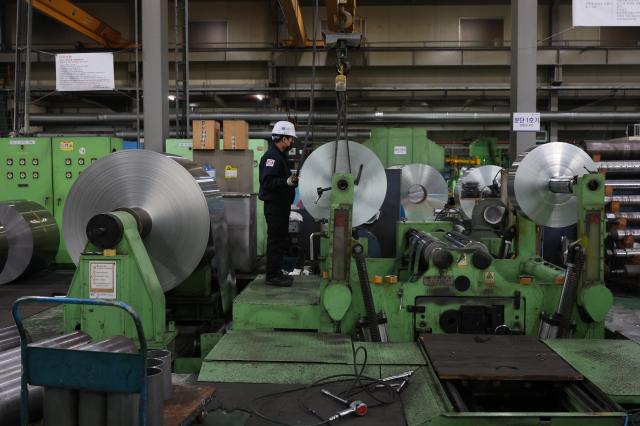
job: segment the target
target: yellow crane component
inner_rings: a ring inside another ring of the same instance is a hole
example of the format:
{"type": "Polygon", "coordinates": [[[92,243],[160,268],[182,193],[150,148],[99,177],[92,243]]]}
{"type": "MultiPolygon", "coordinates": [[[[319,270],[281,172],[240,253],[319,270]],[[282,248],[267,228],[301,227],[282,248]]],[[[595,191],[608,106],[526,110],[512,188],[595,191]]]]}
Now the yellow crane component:
{"type": "Polygon", "coordinates": [[[351,33],[355,31],[354,26],[356,14],[356,0],[326,0],[325,4],[327,15],[327,23],[329,30],[336,32],[340,32],[340,16],[344,16],[344,33],[351,33]]]}
{"type": "Polygon", "coordinates": [[[66,0],[31,0],[33,7],[39,11],[53,18],[67,26],[79,32],[93,40],[102,47],[113,48],[127,48],[135,46],[132,42],[123,38],[121,33],[100,20],[90,15],[89,13],[66,0]]]}
{"type": "Polygon", "coordinates": [[[455,157],[447,157],[445,161],[446,161],[447,164],[454,165],[468,165],[473,166],[480,165],[481,161],[479,157],[473,157],[469,158],[463,157],[459,157],[453,156],[455,157]]]}

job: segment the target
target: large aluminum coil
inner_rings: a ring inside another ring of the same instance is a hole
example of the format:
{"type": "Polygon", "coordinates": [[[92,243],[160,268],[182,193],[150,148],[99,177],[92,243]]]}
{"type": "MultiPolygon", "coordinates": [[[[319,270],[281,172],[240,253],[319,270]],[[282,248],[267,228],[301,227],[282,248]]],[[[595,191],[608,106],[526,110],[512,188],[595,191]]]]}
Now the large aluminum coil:
{"type": "Polygon", "coordinates": [[[563,227],[571,225],[577,222],[578,207],[576,197],[571,193],[555,193],[550,190],[549,184],[550,178],[562,176],[580,176],[596,170],[596,166],[590,157],[581,149],[573,145],[560,142],[554,142],[539,146],[520,155],[513,164],[509,172],[509,194],[511,202],[522,211],[524,215],[537,224],[552,227],[563,227]]]}
{"type": "Polygon", "coordinates": [[[386,175],[383,165],[375,154],[368,148],[350,140],[348,144],[341,140],[338,144],[336,156],[336,142],[327,143],[314,150],[307,158],[300,172],[299,190],[304,207],[316,220],[329,218],[331,202],[331,191],[324,192],[318,201],[318,188],[328,188],[332,186],[334,156],[336,160],[336,173],[348,173],[350,169],[355,178],[358,174],[359,170],[362,165],[362,171],[359,184],[355,186],[354,191],[352,226],[358,226],[370,220],[377,214],[385,199],[387,186],[386,175]]]}
{"type": "Polygon", "coordinates": [[[463,217],[467,219],[471,219],[473,215],[473,210],[476,204],[489,190],[489,186],[496,185],[500,189],[501,181],[501,174],[502,168],[494,165],[486,165],[467,170],[457,182],[454,192],[454,197],[457,204],[463,217]],[[463,186],[472,183],[477,184],[480,198],[472,198],[464,197],[463,186]]]}
{"type": "Polygon", "coordinates": [[[143,241],[160,282],[165,292],[174,288],[184,281],[196,268],[210,248],[211,220],[210,214],[221,201],[221,195],[214,180],[197,164],[181,157],[171,156],[144,150],[128,150],[114,153],[95,162],[80,175],[69,193],[64,212],[63,230],[66,246],[70,256],[76,264],[87,243],[86,225],[93,216],[123,208],[141,208],[149,214],[152,224],[150,232],[143,241]]]}
{"type": "Polygon", "coordinates": [[[53,262],[58,249],[59,241],[59,231],[54,217],[43,207],[32,201],[19,200],[17,201],[8,201],[0,203],[0,221],[4,226],[8,251],[7,259],[4,267],[0,273],[0,285],[11,282],[22,276],[43,270],[49,267],[53,262]]]}
{"type": "Polygon", "coordinates": [[[410,221],[426,221],[435,219],[435,209],[441,209],[446,205],[448,198],[448,188],[445,180],[439,172],[434,168],[428,165],[422,164],[407,164],[409,165],[395,166],[391,168],[401,168],[401,204],[404,210],[406,219],[410,221]]]}

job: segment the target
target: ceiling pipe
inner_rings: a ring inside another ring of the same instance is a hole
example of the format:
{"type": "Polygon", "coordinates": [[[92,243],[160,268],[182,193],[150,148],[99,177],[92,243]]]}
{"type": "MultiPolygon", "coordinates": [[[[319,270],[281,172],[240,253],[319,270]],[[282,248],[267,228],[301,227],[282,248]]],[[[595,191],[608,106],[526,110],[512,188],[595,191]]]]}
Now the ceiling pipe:
{"type": "MultiPolygon", "coordinates": [[[[347,119],[350,123],[402,123],[415,124],[438,123],[509,123],[511,119],[511,114],[507,112],[494,113],[490,112],[436,112],[422,113],[414,112],[353,112],[348,114],[347,119]]],[[[128,113],[115,113],[113,114],[33,114],[30,121],[34,124],[50,124],[57,123],[74,124],[99,123],[118,123],[131,122],[137,119],[136,114],[128,113]]],[[[640,112],[541,112],[541,121],[566,122],[640,122],[640,112]]],[[[274,122],[285,118],[286,114],[279,112],[260,113],[250,112],[239,112],[235,113],[191,113],[191,120],[245,120],[251,122],[274,122]]],[[[315,122],[335,122],[337,118],[336,113],[314,113],[315,122]]],[[[297,121],[307,121],[308,113],[301,112],[296,114],[297,121]]],[[[175,121],[175,115],[170,115],[171,121],[175,121]]]]}
{"type": "MultiPolygon", "coordinates": [[[[64,134],[64,136],[88,136],[111,135],[126,139],[136,139],[138,136],[138,131],[133,130],[119,130],[112,132],[39,132],[35,136],[48,137],[55,137],[64,134]]],[[[371,137],[371,130],[349,130],[349,138],[355,140],[365,140],[371,137]]],[[[314,130],[314,140],[335,140],[336,135],[335,131],[322,131],[314,130]]],[[[267,130],[249,130],[249,138],[256,139],[271,139],[271,131],[267,130]]],[[[185,138],[185,136],[173,131],[169,134],[171,138],[185,138]]],[[[302,137],[305,133],[305,130],[297,130],[302,137]]],[[[144,138],[144,130],[139,134],[144,138]]],[[[221,132],[221,137],[224,137],[224,132],[221,132]]],[[[191,134],[186,138],[191,138],[191,134]]]]}

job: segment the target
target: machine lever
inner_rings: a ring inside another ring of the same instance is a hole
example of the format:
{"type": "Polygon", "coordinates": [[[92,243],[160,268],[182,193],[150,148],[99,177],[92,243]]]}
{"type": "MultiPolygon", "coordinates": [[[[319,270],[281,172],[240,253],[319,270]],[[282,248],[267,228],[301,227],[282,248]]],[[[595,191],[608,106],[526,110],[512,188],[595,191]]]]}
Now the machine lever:
{"type": "Polygon", "coordinates": [[[359,168],[358,173],[354,182],[354,185],[358,185],[360,181],[363,169],[363,164],[360,164],[359,168]]]}
{"type": "Polygon", "coordinates": [[[318,204],[324,192],[329,191],[333,188],[329,187],[324,188],[318,187],[317,190],[317,197],[314,203],[314,204],[318,204]]]}

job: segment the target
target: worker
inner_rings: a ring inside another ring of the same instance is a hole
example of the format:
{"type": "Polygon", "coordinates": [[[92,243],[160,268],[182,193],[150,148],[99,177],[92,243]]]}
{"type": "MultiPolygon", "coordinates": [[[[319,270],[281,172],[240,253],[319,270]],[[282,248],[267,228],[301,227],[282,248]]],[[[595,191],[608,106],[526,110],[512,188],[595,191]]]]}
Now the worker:
{"type": "Polygon", "coordinates": [[[291,276],[283,274],[282,267],[284,253],[288,246],[288,228],[291,205],[295,196],[295,189],[298,184],[297,174],[292,172],[288,164],[287,155],[292,148],[296,138],[295,126],[289,121],[279,121],[274,126],[272,132],[272,139],[268,149],[262,157],[259,164],[260,182],[259,197],[264,203],[264,214],[267,226],[267,247],[266,280],[267,285],[287,287],[292,285],[293,280],[291,276]]]}

